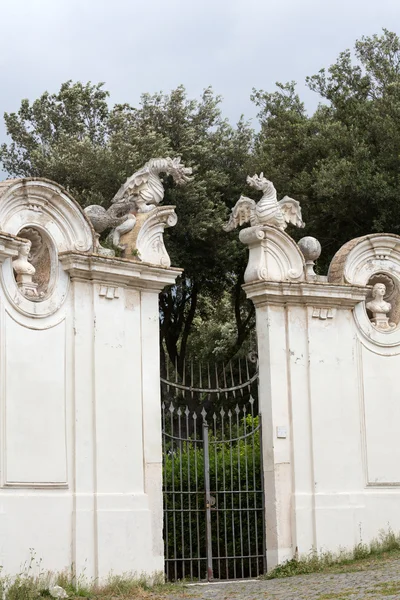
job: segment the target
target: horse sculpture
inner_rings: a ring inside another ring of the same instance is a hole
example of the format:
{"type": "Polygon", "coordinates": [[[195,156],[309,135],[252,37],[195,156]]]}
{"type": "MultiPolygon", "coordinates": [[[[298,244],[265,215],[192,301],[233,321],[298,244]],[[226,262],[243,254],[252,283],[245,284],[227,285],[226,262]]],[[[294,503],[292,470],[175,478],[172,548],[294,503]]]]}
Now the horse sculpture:
{"type": "Polygon", "coordinates": [[[228,223],[223,226],[225,231],[231,231],[240,225],[250,222],[250,226],[263,225],[271,225],[277,227],[282,230],[286,229],[288,222],[302,229],[305,225],[303,221],[299,202],[286,196],[278,203],[276,190],[272,182],[266,179],[262,172],[259,177],[257,174],[252,177],[248,176],[247,181],[248,185],[263,192],[262,197],[258,203],[247,197],[241,196],[232,210],[228,223]]]}
{"type": "Polygon", "coordinates": [[[164,199],[164,188],[159,174],[164,173],[171,175],[177,185],[182,185],[191,180],[192,169],[183,165],[178,158],[168,158],[152,158],[140,169],[133,174],[120,188],[112,200],[110,208],[106,210],[103,206],[93,205],[86,207],[84,211],[91,221],[96,233],[100,234],[111,228],[111,237],[113,246],[121,250],[125,249],[120,244],[121,235],[132,230],[136,223],[135,214],[148,212],[152,210],[164,199]]]}

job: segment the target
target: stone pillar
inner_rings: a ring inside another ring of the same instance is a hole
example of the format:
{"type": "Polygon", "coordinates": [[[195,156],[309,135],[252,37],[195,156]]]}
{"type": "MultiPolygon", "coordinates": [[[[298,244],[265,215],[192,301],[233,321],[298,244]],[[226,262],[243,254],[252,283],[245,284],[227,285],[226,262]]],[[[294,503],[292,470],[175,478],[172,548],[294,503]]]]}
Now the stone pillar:
{"type": "Polygon", "coordinates": [[[17,574],[32,548],[45,570],[58,572],[73,567],[78,577],[104,580],[111,574],[153,575],[164,570],[162,531],[163,526],[158,294],[167,284],[173,284],[180,270],[170,268],[162,237],[164,227],[175,222],[173,207],[163,207],[161,224],[149,219],[142,234],[142,253],[154,262],[146,262],[133,253],[130,260],[97,254],[98,244],[95,234],[85,214],[61,187],[45,180],[16,180],[0,184],[0,423],[2,432],[0,450],[0,561],[6,574],[17,574]],[[19,276],[22,272],[32,279],[32,286],[20,285],[19,276]]]}
{"type": "Polygon", "coordinates": [[[76,351],[80,352],[74,367],[79,370],[83,358],[81,348],[90,340],[86,353],[91,357],[91,368],[75,378],[75,412],[88,413],[88,421],[82,429],[78,417],[75,423],[76,451],[83,454],[75,459],[76,503],[75,549],[77,553],[76,564],[83,568],[83,551],[86,547],[85,540],[95,539],[93,564],[95,575],[100,577],[109,572],[155,573],[163,571],[164,563],[162,536],[162,474],[159,366],[159,323],[158,294],[167,283],[173,283],[179,271],[108,258],[65,253],[59,258],[71,279],[77,318],[74,333],[76,351]],[[89,437],[87,427],[91,430],[91,444],[87,444],[89,437]],[[91,518],[91,509],[95,515],[94,524],[91,518]],[[88,412],[88,397],[92,400],[88,412]]]}
{"type": "Polygon", "coordinates": [[[249,246],[249,261],[245,276],[245,291],[255,304],[259,361],[259,402],[263,426],[263,458],[266,512],[267,570],[293,557],[297,551],[306,553],[319,545],[315,498],[320,470],[316,468],[318,460],[313,445],[315,437],[324,433],[313,432],[313,416],[319,409],[321,394],[327,394],[327,378],[342,377],[352,365],[351,342],[342,356],[337,352],[339,343],[352,336],[351,328],[345,329],[344,338],[339,341],[336,327],[339,321],[345,323],[352,319],[352,308],[366,298],[365,286],[343,286],[328,284],[325,278],[318,280],[311,269],[312,280],[307,282],[307,274],[310,270],[299,247],[287,234],[276,228],[267,226],[255,226],[241,231],[240,239],[249,246]],[[327,376],[322,373],[321,364],[326,365],[327,360],[332,367],[327,376]]]}

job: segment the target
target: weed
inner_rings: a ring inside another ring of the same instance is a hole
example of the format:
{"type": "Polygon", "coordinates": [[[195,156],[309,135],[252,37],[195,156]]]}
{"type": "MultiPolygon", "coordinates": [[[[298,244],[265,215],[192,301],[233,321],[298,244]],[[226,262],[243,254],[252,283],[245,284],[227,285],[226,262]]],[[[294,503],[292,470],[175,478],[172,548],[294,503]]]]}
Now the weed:
{"type": "Polygon", "coordinates": [[[320,595],[317,600],[348,600],[349,596],[349,594],[353,594],[355,590],[343,590],[343,591],[336,593],[328,593],[320,595]]]}
{"type": "Polygon", "coordinates": [[[388,582],[381,583],[374,586],[374,592],[370,592],[383,596],[398,595],[400,591],[400,581],[390,581],[388,582]]]}
{"type": "Polygon", "coordinates": [[[328,552],[318,552],[314,549],[307,555],[294,558],[278,566],[265,576],[267,579],[280,578],[322,572],[330,572],[359,571],[369,567],[374,560],[387,558],[391,554],[400,552],[400,534],[395,534],[389,527],[389,531],[381,531],[378,538],[367,544],[361,542],[351,551],[342,550],[335,554],[328,552]]]}
{"type": "Polygon", "coordinates": [[[129,574],[121,576],[112,575],[105,583],[101,584],[95,581],[89,582],[82,576],[77,578],[72,572],[52,573],[47,573],[42,570],[38,573],[33,573],[37,565],[34,558],[25,564],[21,573],[14,577],[0,576],[0,599],[5,600],[36,600],[52,598],[52,588],[57,585],[64,590],[70,599],[88,598],[99,600],[123,599],[127,598],[144,600],[148,598],[154,600],[160,599],[167,594],[173,592],[178,596],[187,596],[182,585],[176,584],[164,584],[164,574],[156,574],[150,579],[144,576],[136,577],[129,574]]]}
{"type": "Polygon", "coordinates": [[[77,580],[72,574],[65,573],[67,572],[63,572],[56,575],[55,580],[55,584],[63,588],[67,592],[69,596],[82,597],[93,597],[91,586],[86,583],[83,577],[79,577],[77,580]]]}

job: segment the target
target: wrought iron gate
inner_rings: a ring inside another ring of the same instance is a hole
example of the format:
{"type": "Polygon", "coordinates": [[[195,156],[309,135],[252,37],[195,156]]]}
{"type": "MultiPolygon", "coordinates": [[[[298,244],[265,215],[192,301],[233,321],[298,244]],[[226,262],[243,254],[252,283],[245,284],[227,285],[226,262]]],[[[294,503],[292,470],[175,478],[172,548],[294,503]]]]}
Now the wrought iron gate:
{"type": "MultiPolygon", "coordinates": [[[[251,384],[257,381],[257,373],[244,383],[228,388],[196,388],[192,385],[185,387],[191,398],[191,409],[183,403],[185,397],[167,397],[162,404],[165,571],[168,580],[188,579],[201,580],[241,578],[257,576],[265,572],[265,534],[261,442],[261,419],[253,396],[244,394],[243,390],[251,391],[251,384]],[[210,406],[210,394],[215,396],[214,407],[210,406]],[[194,407],[193,400],[198,393],[198,404],[194,407]]],[[[183,384],[163,379],[162,383],[175,393],[183,388],[183,384]]]]}

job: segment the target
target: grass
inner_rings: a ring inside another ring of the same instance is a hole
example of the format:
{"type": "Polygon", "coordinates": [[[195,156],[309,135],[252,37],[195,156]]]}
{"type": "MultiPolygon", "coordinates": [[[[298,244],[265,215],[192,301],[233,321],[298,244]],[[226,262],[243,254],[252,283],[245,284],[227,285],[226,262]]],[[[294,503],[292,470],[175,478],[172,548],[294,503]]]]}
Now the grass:
{"type": "Polygon", "coordinates": [[[379,538],[373,541],[369,544],[360,543],[351,551],[342,550],[337,553],[311,551],[309,555],[304,556],[290,560],[278,566],[265,576],[266,579],[282,578],[313,573],[340,573],[354,571],[360,571],[369,569],[376,565],[379,561],[400,557],[400,534],[396,534],[390,530],[386,532],[381,532],[379,538]]]}
{"type": "Polygon", "coordinates": [[[86,581],[84,577],[76,579],[72,574],[65,572],[56,574],[43,572],[40,568],[40,563],[35,563],[34,556],[20,573],[14,577],[0,576],[0,599],[5,600],[38,600],[43,599],[52,600],[54,596],[53,586],[60,586],[71,600],[86,598],[97,600],[123,600],[127,599],[150,600],[161,600],[168,594],[174,593],[174,597],[189,597],[182,584],[165,584],[163,574],[156,575],[150,580],[145,576],[137,577],[131,575],[119,576],[110,576],[107,581],[101,584],[86,581]]]}
{"type": "MultiPolygon", "coordinates": [[[[77,578],[71,573],[66,572],[55,574],[42,571],[40,561],[36,562],[34,554],[19,574],[14,577],[2,576],[0,566],[0,599],[5,600],[51,600],[53,586],[60,586],[66,593],[69,600],[88,598],[95,600],[162,600],[174,593],[174,598],[187,598],[192,596],[183,583],[173,584],[165,583],[163,574],[156,575],[150,580],[146,577],[136,577],[132,575],[118,576],[110,576],[108,580],[101,584],[94,581],[89,582],[83,577],[77,578]]],[[[400,534],[395,534],[390,530],[380,534],[379,538],[368,544],[359,543],[352,551],[341,551],[336,554],[312,551],[309,555],[288,561],[278,566],[263,578],[269,579],[282,578],[315,573],[340,573],[369,570],[380,565],[384,560],[400,558],[400,534]]],[[[375,585],[373,593],[383,596],[400,595],[400,580],[375,585]]],[[[346,600],[347,595],[352,590],[347,590],[334,594],[323,594],[318,600],[346,600]]]]}
{"type": "Polygon", "coordinates": [[[400,581],[391,581],[383,583],[377,584],[371,592],[377,595],[386,596],[391,596],[395,595],[399,596],[400,590],[400,581]]]}
{"type": "Polygon", "coordinates": [[[342,590],[341,592],[335,593],[328,593],[320,595],[317,600],[348,600],[350,595],[354,593],[354,590],[350,589],[346,590],[342,590]]]}

